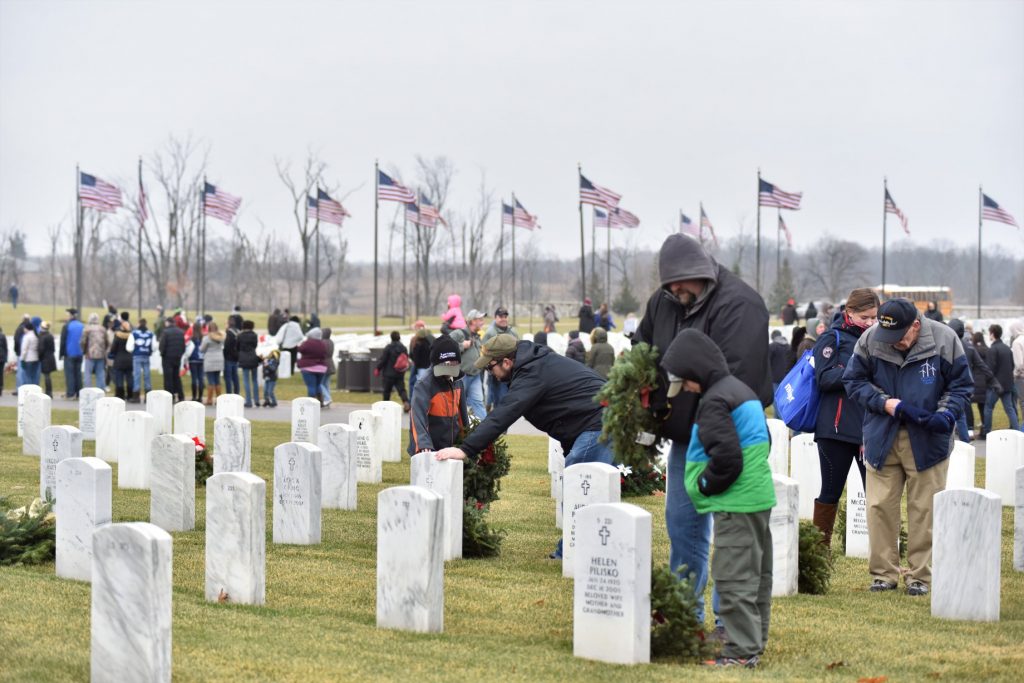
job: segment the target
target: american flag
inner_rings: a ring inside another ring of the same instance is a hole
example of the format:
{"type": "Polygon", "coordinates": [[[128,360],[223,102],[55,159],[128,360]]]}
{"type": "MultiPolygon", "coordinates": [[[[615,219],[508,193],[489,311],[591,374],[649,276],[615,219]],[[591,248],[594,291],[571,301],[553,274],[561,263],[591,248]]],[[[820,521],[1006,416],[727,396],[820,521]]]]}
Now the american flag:
{"type": "Polygon", "coordinates": [[[1019,226],[1013,216],[1003,209],[992,199],[986,195],[982,194],[983,203],[982,210],[982,220],[986,219],[1004,223],[1019,228],[1019,226]]]}
{"type": "Polygon", "coordinates": [[[799,210],[802,196],[802,193],[790,193],[782,191],[771,183],[761,179],[759,182],[759,205],[795,210],[799,210]]]}
{"type": "Polygon", "coordinates": [[[383,201],[416,202],[416,198],[415,194],[407,188],[394,180],[389,176],[383,172],[378,170],[378,190],[377,194],[378,200],[383,201]]]}
{"type": "Polygon", "coordinates": [[[242,198],[233,196],[217,189],[213,184],[205,183],[203,198],[203,208],[204,214],[217,218],[227,223],[231,223],[235,216],[239,208],[242,198]]]}
{"type": "Polygon", "coordinates": [[[615,209],[618,205],[622,195],[600,186],[593,183],[580,174],[580,202],[610,209],[615,209]]]}
{"type": "Polygon", "coordinates": [[[340,203],[330,198],[326,192],[318,188],[318,195],[316,199],[308,196],[308,216],[315,219],[319,218],[321,221],[341,226],[345,217],[350,217],[351,215],[340,203]]]}
{"type": "Polygon", "coordinates": [[[513,221],[514,212],[512,206],[502,202],[502,226],[513,226],[513,221]]]}
{"type": "Polygon", "coordinates": [[[121,190],[115,186],[87,173],[80,172],[79,196],[82,206],[106,212],[113,212],[122,206],[121,190]]]}
{"type": "Polygon", "coordinates": [[[680,233],[689,235],[695,238],[699,239],[700,235],[700,228],[694,224],[690,218],[680,211],[680,233]]]}
{"type": "Polygon", "coordinates": [[[778,219],[779,228],[785,236],[787,243],[787,245],[791,250],[792,246],[792,236],[785,223],[780,212],[778,219]]]}
{"type": "Polygon", "coordinates": [[[900,221],[902,227],[907,235],[911,235],[908,226],[908,221],[905,215],[896,205],[887,189],[885,191],[885,212],[895,214],[900,221]]]}
{"type": "Polygon", "coordinates": [[[419,207],[413,202],[407,202],[404,204],[405,208],[405,221],[418,225],[421,223],[419,207]]]}
{"type": "Polygon", "coordinates": [[[139,225],[144,225],[148,218],[147,200],[142,180],[140,175],[139,182],[138,212],[139,225]]]}
{"type": "Polygon", "coordinates": [[[514,200],[513,224],[530,230],[540,227],[537,223],[537,217],[529,213],[517,199],[514,200]]]}
{"type": "Polygon", "coordinates": [[[619,229],[625,228],[629,229],[638,227],[640,223],[639,217],[626,210],[620,208],[616,208],[610,211],[610,223],[611,227],[619,229]]]}
{"type": "Polygon", "coordinates": [[[599,228],[608,228],[609,224],[608,213],[596,208],[594,210],[594,227],[599,228]]]}
{"type": "Polygon", "coordinates": [[[425,195],[421,191],[418,205],[419,203],[420,225],[427,227],[436,227],[437,223],[439,222],[447,227],[448,225],[444,219],[440,215],[438,211],[425,195]]]}
{"type": "Polygon", "coordinates": [[[701,204],[700,207],[700,221],[701,233],[703,236],[705,228],[717,248],[718,243],[711,223],[701,204]]]}

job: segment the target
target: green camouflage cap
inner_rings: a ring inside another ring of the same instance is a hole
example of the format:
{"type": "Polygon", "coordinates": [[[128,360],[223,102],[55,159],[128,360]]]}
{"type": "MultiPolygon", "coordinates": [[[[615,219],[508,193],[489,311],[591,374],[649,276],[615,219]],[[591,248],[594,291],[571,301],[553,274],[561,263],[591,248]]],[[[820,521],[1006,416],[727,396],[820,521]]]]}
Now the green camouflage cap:
{"type": "Polygon", "coordinates": [[[484,368],[493,360],[497,360],[512,356],[515,352],[518,340],[514,335],[505,333],[497,335],[487,342],[482,348],[480,357],[475,361],[475,367],[480,369],[484,368]]]}

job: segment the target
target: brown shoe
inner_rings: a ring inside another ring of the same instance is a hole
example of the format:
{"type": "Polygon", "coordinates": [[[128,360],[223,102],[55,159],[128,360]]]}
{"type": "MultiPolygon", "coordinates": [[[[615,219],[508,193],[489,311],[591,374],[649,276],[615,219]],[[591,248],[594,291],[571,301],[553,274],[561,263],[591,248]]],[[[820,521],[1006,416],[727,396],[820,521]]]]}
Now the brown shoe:
{"type": "Polygon", "coordinates": [[[830,547],[834,526],[838,508],[838,504],[824,504],[815,499],[813,514],[813,523],[823,534],[823,543],[826,547],[830,547]]]}
{"type": "Polygon", "coordinates": [[[402,405],[403,407],[403,411],[407,413],[410,412],[411,408],[410,403],[407,401],[403,401],[402,405]]]}

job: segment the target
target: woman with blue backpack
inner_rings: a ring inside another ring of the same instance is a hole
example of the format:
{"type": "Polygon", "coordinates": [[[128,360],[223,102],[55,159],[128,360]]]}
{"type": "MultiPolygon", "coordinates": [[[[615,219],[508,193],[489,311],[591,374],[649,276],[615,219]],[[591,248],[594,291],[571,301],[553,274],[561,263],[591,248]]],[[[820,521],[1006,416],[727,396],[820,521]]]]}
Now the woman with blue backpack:
{"type": "Polygon", "coordinates": [[[847,395],[841,380],[861,334],[875,323],[880,302],[876,293],[871,289],[859,288],[850,293],[844,310],[837,314],[830,328],[821,334],[813,350],[815,377],[820,396],[814,432],[819,454],[821,478],[821,490],[814,502],[813,523],[822,532],[826,546],[830,544],[839,502],[852,463],[856,462],[863,484],[865,477],[863,458],[863,409],[847,395]]]}

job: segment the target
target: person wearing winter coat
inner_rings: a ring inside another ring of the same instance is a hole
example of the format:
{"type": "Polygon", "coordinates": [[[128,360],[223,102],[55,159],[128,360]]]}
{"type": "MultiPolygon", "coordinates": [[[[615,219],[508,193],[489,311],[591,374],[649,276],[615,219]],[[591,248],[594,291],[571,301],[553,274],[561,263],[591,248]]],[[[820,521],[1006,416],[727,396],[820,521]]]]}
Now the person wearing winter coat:
{"type": "Polygon", "coordinates": [[[278,371],[280,360],[280,352],[276,349],[272,349],[262,361],[262,370],[264,381],[264,407],[276,407],[278,404],[275,391],[276,385],[278,378],[278,371]]]}
{"type": "MultiPolygon", "coordinates": [[[[481,340],[481,344],[485,344],[492,338],[500,334],[510,334],[519,339],[519,333],[509,324],[509,311],[503,306],[498,306],[495,311],[494,319],[488,327],[481,340]]],[[[489,412],[493,407],[501,402],[508,391],[508,386],[496,380],[493,376],[482,373],[486,380],[486,386],[485,409],[489,412]]]]}
{"type": "Polygon", "coordinates": [[[995,405],[997,401],[1001,403],[1008,417],[1010,429],[1017,431],[1020,429],[1014,398],[1014,365],[1012,351],[1002,340],[1003,330],[1000,324],[992,324],[989,328],[991,342],[987,356],[987,362],[1001,391],[995,391],[996,387],[990,386],[986,396],[985,410],[983,418],[983,428],[986,434],[991,431],[992,417],[995,405]]]}
{"type": "Polygon", "coordinates": [[[256,407],[260,406],[259,395],[259,389],[257,373],[262,361],[257,353],[259,341],[258,336],[255,332],[254,320],[244,320],[242,324],[242,330],[237,337],[238,363],[241,369],[245,395],[245,407],[256,407]]]}
{"type": "Polygon", "coordinates": [[[792,366],[791,360],[790,347],[788,343],[780,331],[776,329],[771,332],[771,341],[769,345],[769,358],[771,367],[773,390],[777,390],[779,385],[788,373],[792,366]]]}
{"type": "Polygon", "coordinates": [[[99,324],[99,316],[95,313],[91,313],[80,337],[80,347],[83,352],[85,367],[85,380],[83,384],[100,388],[106,388],[106,363],[109,345],[106,329],[99,324]]]}
{"type": "MultiPolygon", "coordinates": [[[[979,423],[983,423],[986,401],[989,388],[997,386],[997,393],[1002,393],[1002,389],[992,373],[987,361],[989,348],[985,341],[983,332],[978,331],[971,333],[972,345],[981,360],[989,370],[989,373],[978,373],[972,365],[972,372],[974,380],[974,388],[972,400],[978,411],[979,423]]],[[[982,429],[977,433],[977,438],[986,439],[986,432],[982,429]]]]}
{"type": "Polygon", "coordinates": [[[683,329],[663,354],[661,365],[670,380],[667,396],[676,396],[681,390],[698,395],[697,411],[693,419],[693,437],[687,446],[684,483],[689,497],[699,514],[713,514],[715,551],[712,574],[720,600],[720,614],[727,637],[719,658],[705,663],[719,667],[738,666],[755,669],[767,643],[771,605],[773,546],[769,522],[776,499],[768,456],[770,441],[762,403],[747,384],[730,374],[725,357],[713,340],[697,329],[683,329]]]}
{"type": "Polygon", "coordinates": [[[283,353],[287,352],[290,356],[292,371],[297,367],[297,355],[299,345],[303,343],[305,339],[298,316],[292,316],[280,328],[274,338],[275,341],[283,353]]]}
{"type": "Polygon", "coordinates": [[[442,324],[441,329],[442,335],[456,329],[465,329],[467,324],[461,308],[461,296],[457,294],[453,294],[448,297],[447,302],[448,307],[446,312],[441,315],[442,324]]]}
{"type": "Polygon", "coordinates": [[[45,392],[47,396],[53,397],[51,374],[57,370],[56,353],[56,344],[54,336],[50,333],[50,324],[46,320],[40,323],[39,343],[39,348],[40,370],[44,380],[45,388],[45,392]]]}
{"type": "Polygon", "coordinates": [[[6,375],[9,352],[7,338],[3,330],[2,326],[0,326],[0,395],[2,395],[4,387],[4,376],[6,375]]]}
{"type": "Polygon", "coordinates": [[[163,388],[179,401],[184,401],[184,394],[181,379],[181,367],[186,345],[183,330],[175,324],[174,320],[169,318],[165,322],[164,332],[161,336],[159,344],[163,375],[163,388]]]}
{"type": "Polygon", "coordinates": [[[596,327],[591,334],[593,340],[590,351],[587,355],[586,365],[591,368],[600,376],[606,380],[615,360],[615,352],[612,346],[607,341],[608,335],[607,331],[601,327],[596,327]]]}
{"type": "Polygon", "coordinates": [[[578,312],[578,332],[589,334],[593,329],[595,325],[595,315],[592,306],[592,300],[589,298],[584,298],[583,303],[578,312]]]}
{"type": "Polygon", "coordinates": [[[74,308],[65,309],[69,318],[61,330],[58,353],[58,357],[63,360],[66,392],[65,397],[71,399],[77,398],[82,385],[82,368],[83,354],[80,343],[84,326],[78,318],[78,310],[74,308]]]}
{"type": "Polygon", "coordinates": [[[115,396],[126,401],[131,398],[132,390],[132,382],[133,360],[132,353],[128,348],[128,343],[131,336],[131,326],[129,322],[124,320],[116,320],[112,323],[114,327],[113,341],[109,352],[113,357],[113,364],[115,396]]]}
{"type": "Polygon", "coordinates": [[[782,308],[780,312],[780,317],[783,325],[792,325],[796,323],[798,319],[794,300],[791,297],[782,308]]]}
{"type": "Polygon", "coordinates": [[[1024,319],[1020,319],[1011,324],[1010,329],[1011,341],[1010,345],[1014,370],[1014,386],[1018,401],[1020,405],[1020,413],[1023,420],[1024,418],[1024,319]]]}
{"type": "Polygon", "coordinates": [[[197,318],[190,330],[190,337],[186,349],[186,353],[191,381],[192,400],[200,403],[203,399],[203,394],[205,386],[203,354],[202,355],[203,323],[202,318],[197,318]]]}
{"type": "Polygon", "coordinates": [[[238,375],[238,351],[237,338],[241,331],[242,319],[239,314],[232,314],[228,319],[228,325],[224,335],[224,368],[223,372],[224,382],[224,392],[230,394],[241,394],[238,375]]]}
{"type": "Polygon", "coordinates": [[[327,348],[322,339],[322,330],[318,328],[312,328],[308,332],[304,341],[299,345],[297,349],[300,356],[297,367],[301,372],[303,380],[307,389],[307,396],[316,399],[323,405],[323,399],[321,395],[321,385],[327,369],[327,348]]]}
{"type": "Polygon", "coordinates": [[[414,332],[409,347],[409,354],[411,365],[409,372],[409,383],[408,390],[411,402],[414,395],[415,384],[420,380],[427,377],[431,370],[430,358],[432,346],[435,340],[434,336],[429,333],[423,320],[416,320],[413,325],[414,332]]]}
{"type": "Polygon", "coordinates": [[[577,330],[571,330],[568,335],[569,339],[565,355],[566,357],[584,364],[587,364],[586,350],[582,340],[580,338],[580,332],[577,330]]]}
{"type": "Polygon", "coordinates": [[[408,450],[410,456],[424,451],[434,451],[453,446],[461,433],[469,423],[465,393],[462,383],[461,356],[459,344],[446,335],[440,337],[430,348],[429,375],[417,381],[418,389],[413,395],[410,423],[410,436],[408,450]]]}
{"type": "Polygon", "coordinates": [[[331,379],[336,373],[336,365],[334,356],[335,348],[334,342],[331,339],[332,329],[325,327],[320,329],[322,334],[321,339],[325,347],[326,353],[326,361],[327,368],[321,382],[320,390],[322,406],[326,408],[330,406],[332,402],[332,398],[330,389],[331,379]]]}
{"type": "Polygon", "coordinates": [[[203,359],[203,370],[206,381],[206,395],[204,403],[208,405],[214,405],[217,397],[221,394],[221,375],[225,367],[225,356],[224,352],[226,337],[225,333],[221,332],[216,322],[209,322],[207,332],[200,344],[200,349],[203,359]]]}
{"type": "Polygon", "coordinates": [[[878,323],[861,334],[842,379],[848,396],[864,410],[863,430],[870,576],[872,592],[895,590],[902,575],[908,596],[924,596],[930,592],[933,512],[933,496],[945,488],[954,426],[960,414],[969,406],[973,382],[961,342],[951,328],[922,316],[911,301],[896,297],[878,307],[878,323]],[[907,571],[901,571],[899,544],[901,500],[904,487],[907,492],[907,571]]]}
{"type": "Polygon", "coordinates": [[[22,334],[20,341],[18,357],[21,371],[19,386],[27,384],[39,384],[40,378],[40,372],[39,339],[31,322],[26,322],[21,326],[22,334]]]}
{"type": "Polygon", "coordinates": [[[873,289],[859,288],[849,294],[844,312],[828,331],[821,335],[814,347],[815,378],[820,396],[815,429],[821,477],[820,491],[814,502],[813,523],[823,533],[825,546],[830,546],[839,501],[852,463],[856,464],[863,484],[865,484],[865,472],[862,454],[864,412],[860,405],[848,398],[843,382],[843,375],[859,338],[877,319],[879,300],[873,289]]]}
{"type": "Polygon", "coordinates": [[[132,331],[131,348],[133,363],[132,402],[138,403],[143,390],[148,394],[152,389],[150,361],[155,341],[155,334],[148,329],[146,319],[140,319],[137,328],[132,331]]]}
{"type": "MultiPolygon", "coordinates": [[[[953,318],[947,324],[961,340],[975,384],[975,393],[973,397],[978,399],[982,410],[981,415],[983,416],[984,397],[989,385],[998,386],[993,374],[987,363],[981,357],[970,338],[966,336],[965,325],[961,320],[953,318]],[[979,395],[976,389],[981,382],[985,387],[979,395]]],[[[975,429],[973,405],[968,405],[962,417],[957,423],[958,437],[965,442],[971,442],[971,431],[975,429]]],[[[979,429],[975,437],[983,439],[984,433],[979,429]]]]}
{"type": "Polygon", "coordinates": [[[616,327],[614,320],[607,303],[602,303],[600,306],[598,311],[595,316],[595,328],[601,328],[608,331],[616,327]]]}
{"type": "Polygon", "coordinates": [[[463,378],[469,409],[477,419],[483,419],[487,413],[484,401],[484,379],[487,374],[478,369],[474,364],[480,353],[481,343],[479,333],[483,326],[486,316],[483,312],[473,309],[468,313],[466,329],[454,330],[450,333],[451,338],[460,345],[462,362],[463,378]]]}
{"type": "Polygon", "coordinates": [[[390,401],[392,389],[397,391],[402,402],[404,411],[409,412],[411,407],[404,383],[404,376],[406,369],[395,369],[395,363],[402,354],[408,357],[408,351],[401,341],[401,337],[398,331],[392,331],[390,335],[390,342],[385,348],[377,363],[374,375],[383,377],[383,400],[390,401]]]}
{"type": "Polygon", "coordinates": [[[557,332],[555,325],[559,320],[557,313],[554,306],[549,304],[544,307],[543,317],[544,325],[544,332],[549,333],[557,332]]]}

